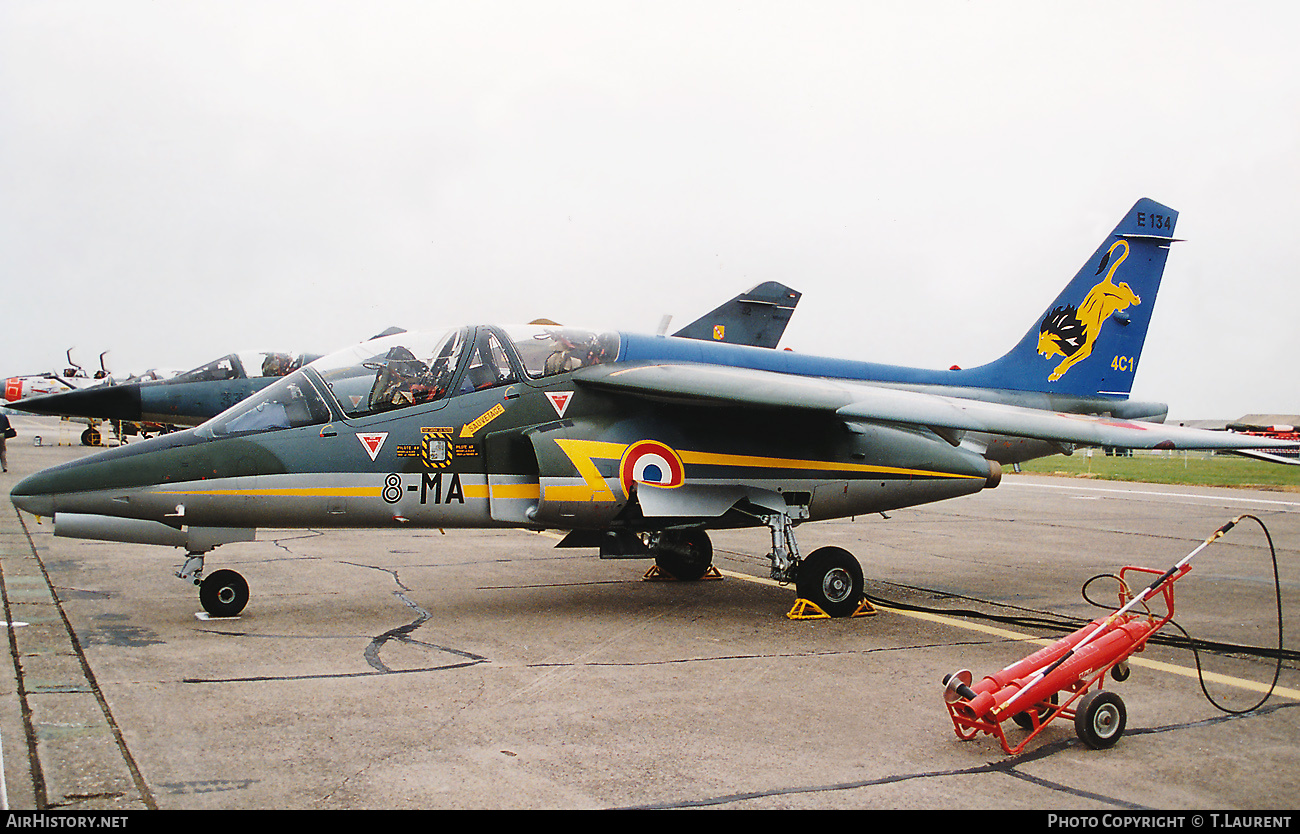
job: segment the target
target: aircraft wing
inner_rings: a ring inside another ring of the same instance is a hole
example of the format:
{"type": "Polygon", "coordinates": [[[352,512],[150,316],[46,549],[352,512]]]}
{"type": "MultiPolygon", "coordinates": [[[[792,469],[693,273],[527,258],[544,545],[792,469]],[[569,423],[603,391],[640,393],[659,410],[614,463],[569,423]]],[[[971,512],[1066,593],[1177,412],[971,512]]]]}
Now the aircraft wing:
{"type": "MultiPolygon", "coordinates": [[[[1230,450],[1294,449],[1300,444],[1254,436],[1153,423],[1078,415],[857,383],[722,366],[682,364],[602,365],[574,377],[582,385],[659,401],[707,405],[778,409],[800,409],[832,412],[849,422],[884,422],[927,427],[955,444],[954,432],[977,432],[1091,446],[1110,446],[1138,449],[1207,449],[1230,450]]],[[[1273,461],[1293,463],[1299,462],[1270,456],[1273,461]]]]}

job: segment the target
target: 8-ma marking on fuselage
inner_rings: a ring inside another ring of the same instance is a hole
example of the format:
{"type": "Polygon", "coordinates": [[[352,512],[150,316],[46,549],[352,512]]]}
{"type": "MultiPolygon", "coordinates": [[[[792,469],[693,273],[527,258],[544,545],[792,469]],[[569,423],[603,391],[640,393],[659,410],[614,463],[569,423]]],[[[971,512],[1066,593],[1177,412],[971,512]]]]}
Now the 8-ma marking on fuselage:
{"type": "MultiPolygon", "coordinates": [[[[419,492],[419,504],[424,505],[429,503],[429,494],[432,490],[434,504],[466,503],[464,488],[459,473],[451,473],[445,494],[443,490],[443,472],[421,473],[420,482],[404,485],[404,491],[411,493],[419,492]]],[[[382,494],[384,501],[390,504],[398,504],[403,498],[403,480],[400,474],[392,473],[387,476],[382,494]]]]}

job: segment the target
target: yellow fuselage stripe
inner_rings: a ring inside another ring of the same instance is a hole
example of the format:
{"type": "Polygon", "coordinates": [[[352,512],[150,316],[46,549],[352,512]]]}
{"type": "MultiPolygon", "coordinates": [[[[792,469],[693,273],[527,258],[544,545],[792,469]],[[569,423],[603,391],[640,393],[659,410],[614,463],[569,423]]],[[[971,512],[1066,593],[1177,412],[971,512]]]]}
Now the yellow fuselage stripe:
{"type": "Polygon", "coordinates": [[[684,451],[678,452],[683,462],[688,464],[781,469],[803,469],[816,471],[870,473],[950,478],[977,478],[981,476],[926,470],[813,460],[805,460],[699,452],[684,451]]]}
{"type": "MultiPolygon", "coordinates": [[[[373,498],[381,496],[381,487],[315,487],[199,490],[167,491],[162,494],[180,496],[307,497],[334,497],[373,498]]],[[[539,483],[527,483],[490,486],[491,496],[498,499],[536,499],[540,493],[539,483]]],[[[489,498],[489,486],[485,484],[467,484],[462,487],[465,498],[489,498]]]]}
{"type": "Polygon", "coordinates": [[[219,496],[277,497],[285,496],[294,497],[378,497],[382,488],[377,487],[311,487],[289,488],[227,489],[171,491],[161,491],[168,495],[219,496]]]}

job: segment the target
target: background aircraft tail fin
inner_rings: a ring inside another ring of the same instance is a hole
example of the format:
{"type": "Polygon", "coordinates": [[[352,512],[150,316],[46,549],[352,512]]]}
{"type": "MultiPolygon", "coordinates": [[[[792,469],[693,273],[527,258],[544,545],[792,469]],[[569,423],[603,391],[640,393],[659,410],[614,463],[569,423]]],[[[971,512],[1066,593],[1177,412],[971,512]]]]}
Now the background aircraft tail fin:
{"type": "Polygon", "coordinates": [[[678,337],[770,348],[774,348],[779,342],[802,294],[778,282],[765,282],[732,299],[673,334],[678,337]]]}
{"type": "Polygon", "coordinates": [[[1012,350],[988,365],[965,372],[980,380],[978,384],[993,387],[1088,397],[1103,396],[1126,398],[1130,393],[1173,236],[1177,212],[1154,201],[1145,198],[1138,201],[1012,350]]]}

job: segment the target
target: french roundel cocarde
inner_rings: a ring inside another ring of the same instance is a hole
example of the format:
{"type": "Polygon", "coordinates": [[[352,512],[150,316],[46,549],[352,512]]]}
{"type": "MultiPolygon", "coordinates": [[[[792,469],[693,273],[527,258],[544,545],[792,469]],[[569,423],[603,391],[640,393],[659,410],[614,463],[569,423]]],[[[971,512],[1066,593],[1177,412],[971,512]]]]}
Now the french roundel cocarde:
{"type": "Polygon", "coordinates": [[[676,452],[669,447],[656,441],[644,440],[633,444],[626,450],[620,463],[619,474],[625,494],[630,494],[633,483],[638,481],[663,487],[678,487],[684,482],[684,465],[676,452]]]}

